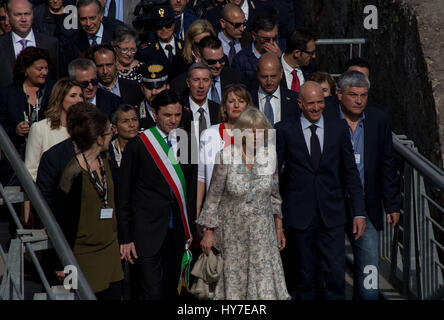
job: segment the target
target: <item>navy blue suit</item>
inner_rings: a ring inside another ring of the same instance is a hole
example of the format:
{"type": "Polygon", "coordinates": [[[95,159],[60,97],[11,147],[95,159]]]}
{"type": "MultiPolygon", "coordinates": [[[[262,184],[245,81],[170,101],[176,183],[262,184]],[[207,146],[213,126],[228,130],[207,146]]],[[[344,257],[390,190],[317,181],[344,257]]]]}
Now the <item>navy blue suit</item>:
{"type": "MultiPolygon", "coordinates": [[[[194,14],[192,10],[188,9],[185,9],[183,13],[183,22],[184,36],[189,27],[197,18],[194,14]]],[[[184,40],[181,36],[181,20],[180,18],[176,18],[175,23],[175,37],[184,40]]]]}
{"type": "Polygon", "coordinates": [[[109,118],[110,118],[114,110],[121,104],[122,104],[122,98],[104,89],[99,88],[97,89],[96,98],[96,107],[109,118]]]}
{"type": "Polygon", "coordinates": [[[312,166],[311,159],[304,137],[300,120],[286,120],[276,123],[278,163],[280,172],[284,171],[288,178],[281,187],[283,194],[283,220],[287,233],[287,252],[289,263],[287,270],[290,291],[296,298],[304,300],[311,300],[315,298],[316,275],[316,266],[320,262],[325,283],[324,299],[344,299],[345,283],[345,265],[344,226],[346,221],[345,208],[342,186],[344,181],[351,193],[351,202],[355,216],[365,216],[361,185],[347,128],[343,121],[324,117],[324,141],[319,165],[316,171],[312,166]]]}
{"type": "MultiPolygon", "coordinates": [[[[256,79],[256,73],[257,65],[259,60],[254,54],[252,50],[252,45],[248,45],[236,54],[233,60],[231,67],[240,71],[244,74],[246,80],[250,87],[253,88],[257,82],[256,79]]],[[[282,52],[284,52],[286,43],[285,39],[279,39],[278,44],[282,52]]]]}

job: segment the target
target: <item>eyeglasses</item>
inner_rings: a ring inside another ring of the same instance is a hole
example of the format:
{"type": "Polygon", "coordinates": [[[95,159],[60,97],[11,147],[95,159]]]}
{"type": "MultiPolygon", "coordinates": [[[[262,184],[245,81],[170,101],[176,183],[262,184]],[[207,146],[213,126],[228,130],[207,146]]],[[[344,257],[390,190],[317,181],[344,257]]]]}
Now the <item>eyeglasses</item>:
{"type": "Polygon", "coordinates": [[[301,50],[300,51],[305,53],[309,55],[310,56],[312,56],[316,54],[316,50],[311,51],[301,50]]]}
{"type": "Polygon", "coordinates": [[[208,59],[202,58],[206,61],[207,65],[216,65],[218,63],[222,64],[226,62],[227,59],[225,55],[223,57],[217,60],[212,59],[208,59]]]}
{"type": "Polygon", "coordinates": [[[81,82],[81,84],[83,88],[87,88],[89,85],[90,83],[93,86],[97,86],[99,82],[100,81],[96,78],[97,79],[92,79],[88,81],[85,81],[81,82]]]}
{"type": "Polygon", "coordinates": [[[155,26],[156,30],[160,30],[164,28],[168,29],[172,28],[172,27],[174,23],[174,21],[169,23],[168,24],[159,26],[157,25],[155,26]]]}
{"type": "Polygon", "coordinates": [[[118,46],[116,47],[119,49],[121,53],[125,54],[130,53],[135,54],[137,52],[137,48],[122,48],[118,46]]]}
{"type": "Polygon", "coordinates": [[[246,19],[244,22],[237,22],[235,23],[228,20],[227,20],[223,19],[230,24],[236,29],[240,28],[242,25],[245,29],[247,25],[247,23],[246,19]]]}

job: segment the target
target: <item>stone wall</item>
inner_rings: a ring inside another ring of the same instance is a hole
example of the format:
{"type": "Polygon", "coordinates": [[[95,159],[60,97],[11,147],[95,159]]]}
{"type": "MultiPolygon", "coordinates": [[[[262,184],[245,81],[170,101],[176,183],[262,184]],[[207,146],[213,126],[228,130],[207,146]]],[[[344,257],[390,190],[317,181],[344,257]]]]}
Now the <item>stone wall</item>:
{"type": "MultiPolygon", "coordinates": [[[[373,0],[304,0],[305,24],[315,32],[318,38],[365,38],[369,41],[362,47],[362,57],[368,60],[372,67],[370,79],[372,84],[371,95],[378,102],[386,107],[391,116],[392,130],[397,134],[403,134],[414,141],[420,152],[437,165],[442,167],[444,147],[444,108],[438,103],[444,100],[444,93],[439,76],[444,77],[444,64],[434,64],[434,58],[443,60],[438,49],[443,46],[444,37],[433,36],[433,26],[427,15],[438,14],[430,8],[424,8],[426,2],[439,4],[440,0],[429,1],[373,0]],[[366,5],[374,5],[378,10],[378,30],[366,30],[363,23],[366,16],[364,9],[366,5]],[[426,24],[429,34],[423,33],[426,24]]],[[[344,63],[349,59],[349,47],[345,45],[317,46],[318,57],[317,61],[318,69],[332,73],[342,73],[344,63]]],[[[440,26],[444,24],[435,18],[434,23],[440,26]]],[[[355,45],[354,52],[356,57],[358,52],[355,45]]]]}

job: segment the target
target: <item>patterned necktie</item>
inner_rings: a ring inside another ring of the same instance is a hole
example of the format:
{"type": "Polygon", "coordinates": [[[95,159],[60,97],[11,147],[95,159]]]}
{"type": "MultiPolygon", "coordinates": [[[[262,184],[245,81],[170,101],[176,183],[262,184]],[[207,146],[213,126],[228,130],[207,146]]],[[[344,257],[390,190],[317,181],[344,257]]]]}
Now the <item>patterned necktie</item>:
{"type": "Polygon", "coordinates": [[[318,137],[316,133],[317,126],[313,124],[309,127],[312,133],[310,140],[310,152],[312,163],[314,170],[317,170],[320,161],[321,155],[321,150],[320,143],[318,137]]]}
{"type": "Polygon", "coordinates": [[[235,45],[234,40],[231,40],[229,43],[230,48],[229,52],[228,61],[229,59],[229,64],[231,65],[235,55],[236,55],[235,45]]]}
{"type": "Polygon", "coordinates": [[[97,36],[95,35],[93,36],[91,36],[92,42],[91,46],[92,45],[93,46],[97,46],[98,45],[97,40],[97,36]]]}
{"type": "Polygon", "coordinates": [[[108,17],[113,18],[117,17],[116,16],[116,1],[114,0],[110,0],[110,4],[108,10],[108,17]]]}
{"type": "Polygon", "coordinates": [[[213,79],[213,83],[211,89],[211,100],[218,104],[222,103],[221,102],[216,86],[217,80],[215,79],[213,79]]]}
{"type": "Polygon", "coordinates": [[[300,81],[297,75],[297,71],[295,69],[290,73],[294,76],[293,77],[291,85],[291,90],[297,92],[299,92],[300,86],[300,81]]]}
{"type": "Polygon", "coordinates": [[[199,108],[198,111],[200,113],[199,120],[199,137],[200,137],[203,130],[207,129],[207,124],[205,116],[205,110],[203,108],[199,108]]]}
{"type": "Polygon", "coordinates": [[[274,125],[274,115],[270,100],[271,101],[272,97],[273,99],[273,95],[267,95],[266,98],[264,109],[264,113],[267,118],[272,126],[274,125]]]}
{"type": "Polygon", "coordinates": [[[167,56],[168,60],[170,63],[170,64],[172,63],[173,55],[173,49],[172,45],[168,44],[165,47],[165,48],[168,52],[167,56]]]}

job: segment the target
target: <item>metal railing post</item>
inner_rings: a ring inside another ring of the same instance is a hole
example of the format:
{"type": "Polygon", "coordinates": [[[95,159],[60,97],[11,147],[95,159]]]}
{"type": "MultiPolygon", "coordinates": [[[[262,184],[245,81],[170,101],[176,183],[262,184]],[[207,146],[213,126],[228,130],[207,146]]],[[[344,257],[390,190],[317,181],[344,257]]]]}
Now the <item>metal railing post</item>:
{"type": "Polygon", "coordinates": [[[96,298],[77,262],[67,241],[63,234],[50,209],[31,177],[24,165],[23,162],[9,138],[2,125],[0,125],[0,146],[4,153],[8,159],[18,178],[28,197],[31,201],[40,219],[45,227],[47,233],[63,265],[72,265],[76,267],[78,272],[78,294],[80,299],[95,300],[96,298]]]}
{"type": "Polygon", "coordinates": [[[411,252],[410,247],[411,225],[411,217],[410,213],[412,212],[411,200],[412,196],[412,168],[408,163],[404,163],[404,211],[405,213],[403,217],[403,254],[402,252],[403,268],[402,272],[403,274],[403,294],[410,297],[410,258],[411,252]]]}

